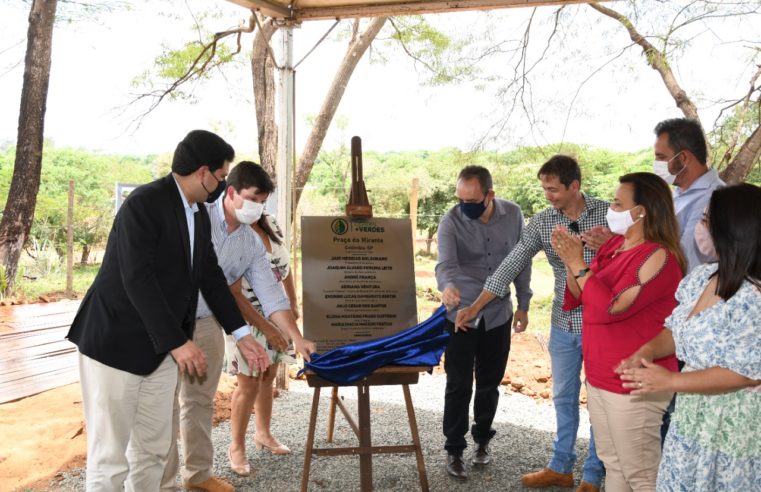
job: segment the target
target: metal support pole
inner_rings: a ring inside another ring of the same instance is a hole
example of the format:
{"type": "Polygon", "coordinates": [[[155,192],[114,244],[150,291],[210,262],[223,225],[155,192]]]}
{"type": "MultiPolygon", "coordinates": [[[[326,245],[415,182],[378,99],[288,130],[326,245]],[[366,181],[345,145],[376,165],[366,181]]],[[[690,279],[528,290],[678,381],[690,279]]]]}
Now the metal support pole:
{"type": "Polygon", "coordinates": [[[290,252],[291,242],[292,201],[293,171],[292,165],[294,158],[294,110],[293,86],[294,82],[293,57],[293,28],[289,26],[280,29],[281,41],[281,51],[283,58],[280,64],[283,68],[279,70],[278,101],[278,134],[277,182],[277,210],[278,220],[285,236],[285,246],[290,252]]]}

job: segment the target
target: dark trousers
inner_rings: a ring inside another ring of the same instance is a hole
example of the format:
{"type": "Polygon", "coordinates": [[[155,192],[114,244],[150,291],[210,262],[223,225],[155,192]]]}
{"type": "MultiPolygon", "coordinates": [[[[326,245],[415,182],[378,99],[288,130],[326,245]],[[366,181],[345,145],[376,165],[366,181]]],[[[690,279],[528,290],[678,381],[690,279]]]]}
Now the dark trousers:
{"type": "Polygon", "coordinates": [[[510,335],[511,319],[505,324],[486,331],[483,318],[477,328],[471,328],[467,331],[454,333],[454,324],[448,321],[446,327],[450,335],[445,355],[445,369],[447,376],[443,425],[443,432],[446,438],[445,447],[449,454],[460,455],[467,446],[465,437],[468,430],[470,401],[473,391],[473,377],[475,371],[474,423],[470,429],[474,441],[478,443],[487,443],[497,432],[491,427],[497,408],[499,397],[499,386],[504,375],[510,347],[510,335]]]}

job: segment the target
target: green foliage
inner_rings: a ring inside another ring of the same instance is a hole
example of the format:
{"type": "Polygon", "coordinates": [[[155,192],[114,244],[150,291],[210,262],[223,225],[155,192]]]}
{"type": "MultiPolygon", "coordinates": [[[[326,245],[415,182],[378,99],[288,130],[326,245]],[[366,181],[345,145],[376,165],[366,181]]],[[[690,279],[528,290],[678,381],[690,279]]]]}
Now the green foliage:
{"type": "MultiPolygon", "coordinates": [[[[548,206],[536,173],[548,158],[558,152],[558,145],[541,147],[527,147],[504,153],[484,152],[465,153],[456,149],[444,149],[439,151],[385,152],[366,152],[363,157],[366,188],[376,217],[400,217],[409,215],[409,197],[412,179],[416,176],[419,180],[418,228],[434,235],[440,217],[455,203],[454,190],[457,175],[463,166],[471,164],[483,165],[491,171],[497,196],[519,203],[527,219],[548,206]]],[[[582,169],[582,188],[585,193],[606,200],[612,198],[621,175],[632,172],[651,170],[652,150],[647,148],[633,154],[570,144],[562,146],[562,152],[577,157],[582,169]]],[[[342,213],[349,180],[349,156],[345,149],[322,152],[312,172],[306,197],[312,211],[317,195],[324,199],[323,203],[336,204],[329,210],[342,213]]]]}
{"type": "MultiPolygon", "coordinates": [[[[44,251],[51,248],[57,252],[59,257],[64,255],[67,237],[66,232],[69,181],[73,179],[75,188],[74,223],[74,240],[76,245],[92,247],[101,243],[107,234],[113,217],[115,184],[119,182],[126,183],[144,183],[152,178],[155,160],[152,156],[140,157],[99,155],[80,149],[56,148],[49,143],[44,147],[40,187],[37,197],[34,220],[28,244],[34,251],[44,251]]],[[[5,203],[10,183],[15,155],[15,148],[11,147],[0,155],[0,200],[5,203]]]]}
{"type": "MultiPolygon", "coordinates": [[[[162,46],[163,51],[155,58],[153,67],[134,78],[132,84],[134,88],[145,87],[153,90],[158,84],[168,87],[177,81],[184,81],[189,79],[208,80],[212,77],[212,68],[219,67],[233,61],[234,57],[233,51],[223,41],[218,42],[214,50],[208,47],[214,36],[209,34],[205,43],[194,41],[187,43],[181,47],[174,49],[166,45],[162,46]]],[[[193,94],[182,90],[182,86],[178,85],[167,94],[170,99],[177,99],[194,102],[193,94]]]]}
{"type": "MultiPolygon", "coordinates": [[[[755,102],[744,114],[739,106],[727,114],[713,132],[709,133],[707,137],[712,145],[712,152],[711,161],[714,166],[719,166],[725,160],[724,164],[729,163],[739,150],[743,143],[748,139],[755,129],[761,125],[761,104],[755,102]],[[737,136],[737,140],[734,149],[730,149],[730,145],[737,136]],[[725,154],[730,150],[730,158],[725,159],[725,154]]],[[[755,184],[761,183],[761,157],[759,157],[754,164],[753,168],[745,180],[755,184]]]]}
{"type": "Polygon", "coordinates": [[[428,73],[425,83],[432,85],[441,85],[473,77],[478,73],[478,69],[473,61],[465,52],[471,47],[472,41],[467,38],[457,39],[432,26],[423,15],[394,17],[389,20],[391,35],[381,50],[377,49],[372,52],[373,60],[384,62],[392,56],[383,49],[401,49],[404,54],[414,60],[417,65],[421,65],[428,73]]]}
{"type": "Polygon", "coordinates": [[[418,201],[418,216],[417,221],[418,229],[426,231],[428,239],[433,238],[437,231],[442,216],[453,206],[456,201],[455,196],[455,187],[453,183],[448,186],[443,186],[435,189],[427,196],[418,201]]]}

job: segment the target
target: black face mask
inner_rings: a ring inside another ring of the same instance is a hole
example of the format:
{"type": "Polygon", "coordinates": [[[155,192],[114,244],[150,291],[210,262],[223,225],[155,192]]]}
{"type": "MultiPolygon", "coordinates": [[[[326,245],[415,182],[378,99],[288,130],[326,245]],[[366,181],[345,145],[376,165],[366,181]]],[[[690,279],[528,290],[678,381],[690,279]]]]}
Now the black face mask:
{"type": "MultiPolygon", "coordinates": [[[[208,190],[202,180],[202,185],[204,189],[208,194],[206,201],[206,203],[212,203],[216,202],[218,198],[222,195],[226,188],[226,179],[218,180],[217,187],[212,191],[208,190]]],[[[212,172],[212,176],[214,176],[215,180],[217,179],[212,172]]]]}
{"type": "Polygon", "coordinates": [[[459,205],[464,215],[473,220],[478,219],[485,211],[487,207],[485,202],[486,198],[480,202],[476,203],[467,203],[461,201],[459,205]]]}

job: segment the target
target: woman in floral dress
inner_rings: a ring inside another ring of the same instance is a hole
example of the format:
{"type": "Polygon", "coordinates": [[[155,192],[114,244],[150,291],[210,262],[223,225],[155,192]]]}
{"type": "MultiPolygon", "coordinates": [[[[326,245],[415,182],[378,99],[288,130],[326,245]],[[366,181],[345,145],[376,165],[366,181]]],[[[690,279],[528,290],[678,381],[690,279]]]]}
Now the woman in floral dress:
{"type": "MultiPolygon", "coordinates": [[[[277,335],[277,327],[264,318],[261,304],[244,278],[237,282],[237,289],[256,310],[257,320],[251,328],[254,338],[265,347],[272,363],[263,374],[249,367],[231,335],[226,337],[226,369],[229,374],[238,376],[238,384],[232,396],[231,426],[232,444],[229,454],[231,468],[239,475],[246,476],[251,472],[247,462],[240,459],[240,452],[245,457],[245,437],[248,426],[252,405],[255,413],[255,434],[254,441],[257,449],[265,449],[275,454],[287,454],[291,452],[287,446],[279,442],[271,433],[270,429],[273,400],[273,382],[278,370],[280,363],[296,363],[287,343],[288,334],[277,335]],[[255,326],[264,326],[268,328],[269,336],[255,326]]],[[[274,191],[272,180],[260,166],[256,165],[259,170],[259,179],[254,184],[257,188],[257,203],[261,205],[262,216],[250,225],[262,241],[275,278],[282,284],[289,299],[294,319],[298,319],[299,313],[293,276],[289,274],[289,253],[285,245],[282,232],[274,218],[264,212],[264,204],[270,193],[274,191]]],[[[236,284],[230,287],[236,292],[236,284]]]]}
{"type": "Polygon", "coordinates": [[[715,190],[703,222],[696,227],[696,241],[704,254],[718,258],[718,262],[700,266],[682,281],[676,295],[679,304],[667,320],[665,329],[653,340],[642,347],[619,367],[624,387],[633,389],[633,393],[677,391],[676,408],[665,443],[657,480],[657,491],[761,491],[761,320],[761,213],[758,208],[761,203],[761,188],[747,183],[715,190]],[[654,359],[675,351],[685,365],[681,373],[671,373],[652,363],[654,359]]]}

